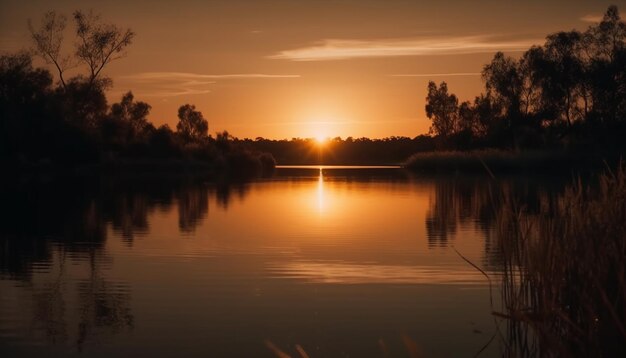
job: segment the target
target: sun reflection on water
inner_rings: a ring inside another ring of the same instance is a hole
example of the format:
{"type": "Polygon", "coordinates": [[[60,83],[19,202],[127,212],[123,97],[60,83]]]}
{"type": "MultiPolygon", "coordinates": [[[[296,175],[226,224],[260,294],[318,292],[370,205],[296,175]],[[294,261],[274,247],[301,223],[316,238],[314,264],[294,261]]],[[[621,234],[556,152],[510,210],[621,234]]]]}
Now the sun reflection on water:
{"type": "Polygon", "coordinates": [[[324,187],[324,183],[323,170],[321,166],[319,169],[318,181],[317,186],[317,206],[318,214],[322,215],[326,211],[324,187]]]}

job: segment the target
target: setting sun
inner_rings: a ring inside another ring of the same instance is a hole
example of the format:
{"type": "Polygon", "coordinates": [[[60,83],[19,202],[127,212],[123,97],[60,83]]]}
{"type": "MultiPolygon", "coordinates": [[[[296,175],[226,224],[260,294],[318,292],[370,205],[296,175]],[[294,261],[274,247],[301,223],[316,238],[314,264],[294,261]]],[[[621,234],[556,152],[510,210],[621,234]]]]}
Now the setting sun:
{"type": "Polygon", "coordinates": [[[314,138],[317,144],[321,146],[325,144],[328,139],[329,138],[322,135],[316,135],[314,138]]]}

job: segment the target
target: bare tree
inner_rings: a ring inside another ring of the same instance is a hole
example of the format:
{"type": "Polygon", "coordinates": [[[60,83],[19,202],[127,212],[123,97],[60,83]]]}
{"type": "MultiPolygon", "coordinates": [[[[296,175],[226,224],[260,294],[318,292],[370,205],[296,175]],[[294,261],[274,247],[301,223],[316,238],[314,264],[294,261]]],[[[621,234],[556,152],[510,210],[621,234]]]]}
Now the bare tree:
{"type": "Polygon", "coordinates": [[[53,11],[48,11],[43,16],[39,27],[35,27],[30,20],[28,24],[35,47],[35,53],[42,57],[47,63],[56,66],[60,81],[63,87],[67,89],[64,72],[80,63],[86,65],[88,69],[87,79],[89,86],[93,86],[105,66],[111,62],[124,56],[127,48],[132,42],[135,34],[131,29],[122,29],[115,25],[102,22],[99,16],[91,12],[85,13],[81,11],[75,11],[73,17],[76,28],[76,38],[74,56],[62,54],[62,47],[67,21],[66,17],[53,11]]]}
{"type": "Polygon", "coordinates": [[[73,15],[77,27],[76,32],[78,39],[76,47],[76,55],[89,69],[89,83],[93,84],[104,67],[109,63],[124,56],[126,48],[132,43],[135,33],[129,29],[123,30],[112,24],[104,24],[100,22],[100,17],[92,12],[86,13],[79,11],[75,11],[73,15]]]}
{"type": "Polygon", "coordinates": [[[47,64],[56,66],[60,81],[64,88],[67,86],[63,76],[64,71],[73,66],[71,56],[64,56],[60,53],[63,41],[63,33],[65,29],[67,21],[66,17],[53,11],[48,11],[43,16],[39,27],[35,28],[31,20],[28,21],[28,25],[35,47],[35,53],[42,57],[47,64]]]}

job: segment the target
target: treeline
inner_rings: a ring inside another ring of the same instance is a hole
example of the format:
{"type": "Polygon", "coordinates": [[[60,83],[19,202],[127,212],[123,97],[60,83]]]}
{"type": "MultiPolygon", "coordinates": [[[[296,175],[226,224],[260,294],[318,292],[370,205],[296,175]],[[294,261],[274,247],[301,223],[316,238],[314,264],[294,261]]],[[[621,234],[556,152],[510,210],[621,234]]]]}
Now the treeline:
{"type": "Polygon", "coordinates": [[[279,164],[320,164],[337,165],[344,164],[378,165],[401,164],[412,154],[416,152],[431,151],[435,149],[433,137],[422,135],[414,138],[404,137],[389,137],[381,139],[359,138],[350,137],[343,139],[338,137],[321,142],[312,138],[293,138],[289,140],[272,140],[259,137],[254,140],[246,139],[238,141],[257,151],[271,153],[279,164]]]}
{"type": "Polygon", "coordinates": [[[126,93],[119,102],[108,105],[105,92],[111,85],[111,80],[101,75],[106,65],[122,55],[127,46],[131,44],[134,34],[131,30],[123,30],[114,25],[102,23],[97,16],[76,11],[74,15],[76,42],[74,55],[61,54],[63,34],[66,18],[51,11],[45,14],[39,27],[29,24],[34,46],[33,51],[0,56],[0,160],[7,168],[74,167],[90,165],[136,168],[143,166],[155,169],[179,168],[189,166],[214,171],[224,171],[244,175],[272,171],[275,162],[271,155],[251,151],[234,143],[228,133],[220,133],[214,138],[208,134],[208,122],[193,105],[185,104],[178,109],[178,121],[175,130],[166,125],[157,127],[148,121],[151,105],[136,100],[131,92],[126,93]],[[33,55],[39,56],[58,71],[56,84],[50,71],[33,67],[33,55]],[[78,66],[87,70],[83,73],[66,79],[66,69],[78,66]]]}
{"type": "Polygon", "coordinates": [[[437,147],[441,149],[462,150],[481,148],[526,149],[560,149],[593,151],[607,153],[623,152],[626,147],[623,137],[626,132],[626,24],[621,20],[616,6],[610,6],[600,23],[592,25],[584,33],[574,30],[555,33],[547,36],[544,45],[532,47],[516,60],[499,52],[483,69],[482,76],[485,83],[485,92],[476,97],[473,102],[459,102],[458,98],[449,91],[445,81],[438,85],[431,81],[428,85],[426,114],[432,120],[431,133],[435,138],[437,147]]]}

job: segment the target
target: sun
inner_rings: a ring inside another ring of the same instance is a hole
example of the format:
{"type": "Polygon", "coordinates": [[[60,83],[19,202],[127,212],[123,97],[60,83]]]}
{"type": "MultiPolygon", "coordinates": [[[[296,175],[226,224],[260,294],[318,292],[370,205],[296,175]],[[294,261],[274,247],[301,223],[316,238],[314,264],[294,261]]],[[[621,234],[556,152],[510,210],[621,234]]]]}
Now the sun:
{"type": "Polygon", "coordinates": [[[324,145],[328,138],[325,136],[321,134],[319,134],[315,136],[314,139],[317,144],[321,146],[324,145]]]}

